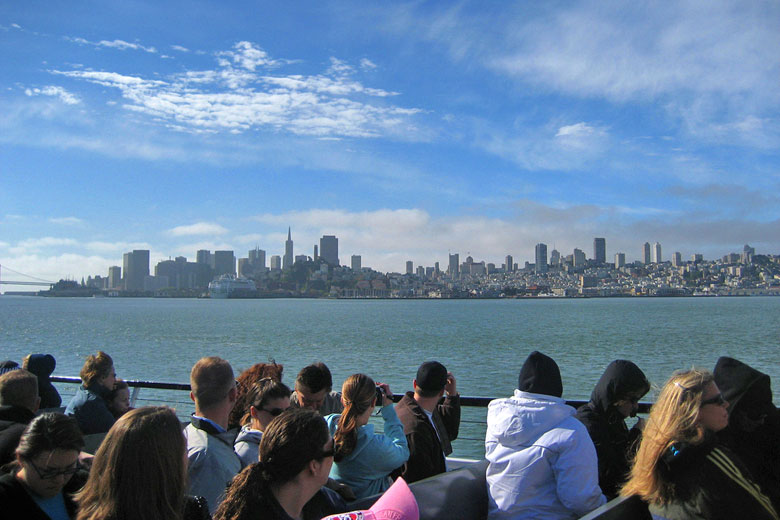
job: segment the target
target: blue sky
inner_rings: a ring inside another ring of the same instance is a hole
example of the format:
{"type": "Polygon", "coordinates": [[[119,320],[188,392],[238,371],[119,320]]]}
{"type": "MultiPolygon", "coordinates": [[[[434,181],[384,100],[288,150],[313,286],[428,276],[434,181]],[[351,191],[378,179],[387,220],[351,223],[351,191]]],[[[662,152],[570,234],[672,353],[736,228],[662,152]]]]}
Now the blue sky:
{"type": "Polygon", "coordinates": [[[31,2],[3,2],[0,14],[0,265],[46,279],[104,274],[131,248],[151,249],[152,262],[181,254],[193,260],[197,249],[234,249],[239,257],[257,244],[271,254],[282,254],[288,225],[292,227],[296,254],[309,254],[321,234],[338,235],[342,262],[359,253],[365,265],[384,271],[402,271],[406,260],[419,264],[446,263],[448,250],[500,265],[507,253],[520,262],[531,259],[537,241],[568,255],[576,246],[591,256],[593,236],[606,237],[608,258],[619,251],[636,260],[645,241],[662,243],[665,258],[675,251],[715,258],[751,243],[759,253],[780,254],[780,35],[778,2],[579,2],[146,2],[31,2]]]}

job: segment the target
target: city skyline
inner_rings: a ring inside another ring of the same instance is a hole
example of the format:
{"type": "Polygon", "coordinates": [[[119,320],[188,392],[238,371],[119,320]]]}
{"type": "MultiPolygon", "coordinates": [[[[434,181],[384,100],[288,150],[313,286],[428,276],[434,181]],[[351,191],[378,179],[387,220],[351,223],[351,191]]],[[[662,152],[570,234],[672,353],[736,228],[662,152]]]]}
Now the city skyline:
{"type": "Polygon", "coordinates": [[[760,253],[780,252],[780,92],[777,87],[780,5],[772,2],[680,2],[668,7],[644,3],[448,4],[405,2],[379,6],[344,0],[276,5],[236,2],[106,4],[89,0],[78,12],[65,4],[0,4],[0,49],[5,57],[0,83],[0,265],[44,279],[67,276],[77,280],[122,265],[124,252],[149,249],[151,262],[182,256],[192,259],[199,249],[247,251],[257,245],[284,264],[287,227],[292,227],[296,254],[309,255],[324,234],[338,237],[341,265],[360,254],[361,264],[383,272],[403,272],[409,259],[416,265],[448,264],[448,254],[456,252],[500,265],[508,254],[519,264],[533,260],[536,243],[566,255],[577,249],[591,257],[594,237],[606,237],[606,261],[624,252],[627,264],[643,257],[643,242],[662,244],[662,259],[697,254],[713,259],[751,244],[760,253]]]}

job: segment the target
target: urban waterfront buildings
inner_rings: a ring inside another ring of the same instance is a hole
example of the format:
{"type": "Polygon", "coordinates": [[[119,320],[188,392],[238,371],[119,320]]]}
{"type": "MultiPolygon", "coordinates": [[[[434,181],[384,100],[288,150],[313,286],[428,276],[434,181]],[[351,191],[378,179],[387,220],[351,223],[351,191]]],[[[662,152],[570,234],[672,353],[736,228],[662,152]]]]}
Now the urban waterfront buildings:
{"type": "Polygon", "coordinates": [[[538,273],[542,273],[547,272],[548,268],[547,259],[547,247],[545,243],[540,243],[535,246],[535,271],[538,273]]]}
{"type": "Polygon", "coordinates": [[[594,252],[593,257],[597,265],[602,265],[606,263],[606,238],[594,238],[593,246],[594,252]]]}
{"type": "Polygon", "coordinates": [[[320,258],[332,265],[336,266],[339,265],[338,246],[338,239],[332,235],[324,235],[320,240],[320,245],[319,250],[320,258]]]}
{"type": "Polygon", "coordinates": [[[150,250],[134,250],[123,255],[124,289],[127,291],[144,291],[144,280],[149,274],[150,250]]]}
{"type": "Polygon", "coordinates": [[[291,238],[291,228],[288,227],[288,237],[285,243],[285,252],[282,265],[282,268],[286,270],[292,268],[293,262],[293,242],[291,238]]]}

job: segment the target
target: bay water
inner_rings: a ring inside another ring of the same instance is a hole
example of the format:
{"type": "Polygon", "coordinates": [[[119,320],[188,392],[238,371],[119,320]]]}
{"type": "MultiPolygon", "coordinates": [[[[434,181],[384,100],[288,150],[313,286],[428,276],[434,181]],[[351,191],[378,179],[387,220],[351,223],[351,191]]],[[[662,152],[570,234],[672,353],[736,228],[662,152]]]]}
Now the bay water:
{"type": "MultiPolygon", "coordinates": [[[[643,298],[495,300],[331,300],[289,299],[243,300],[119,298],[52,298],[1,296],[0,301],[0,358],[19,361],[28,353],[52,353],[58,361],[55,374],[77,377],[86,356],[102,349],[111,355],[119,378],[187,383],[191,366],[202,356],[217,355],[230,361],[237,373],[257,362],[273,360],[285,366],[283,381],[292,387],[298,369],[314,361],[324,361],[333,373],[335,389],[350,374],[361,372],[388,384],[396,394],[410,389],[418,365],[425,360],[437,359],[456,375],[458,391],[463,395],[502,397],[512,394],[523,359],[535,349],[554,357],[562,371],[565,398],[586,400],[608,362],[620,358],[634,360],[656,386],[644,400],[653,401],[656,391],[674,370],[696,366],[712,370],[718,357],[725,355],[739,359],[773,377],[775,402],[780,402],[780,298],[643,298]]],[[[485,409],[467,409],[454,456],[482,457],[485,409]]],[[[186,396],[143,390],[141,404],[162,401],[171,403],[184,416],[193,409],[186,396]]],[[[74,392],[73,385],[58,385],[65,399],[74,392]]]]}

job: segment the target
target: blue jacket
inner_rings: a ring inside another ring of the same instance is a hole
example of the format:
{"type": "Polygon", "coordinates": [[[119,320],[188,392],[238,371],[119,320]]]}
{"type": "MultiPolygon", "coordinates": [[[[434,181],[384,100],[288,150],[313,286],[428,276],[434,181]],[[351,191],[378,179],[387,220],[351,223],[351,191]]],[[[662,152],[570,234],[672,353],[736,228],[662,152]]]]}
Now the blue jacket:
{"type": "MultiPolygon", "coordinates": [[[[407,441],[403,431],[403,427],[397,416],[393,404],[382,407],[380,411],[384,420],[384,434],[374,434],[374,425],[368,423],[357,430],[358,439],[354,451],[339,462],[332,465],[330,477],[351,487],[357,498],[363,498],[385,491],[390,485],[388,477],[390,473],[408,460],[409,452],[407,441]]],[[[340,414],[332,414],[325,417],[332,435],[336,432],[340,414]]]]}
{"type": "Polygon", "coordinates": [[[115,418],[108,408],[108,396],[111,392],[101,385],[94,383],[88,387],[81,385],[70,401],[65,411],[65,415],[70,415],[75,417],[83,434],[87,435],[107,432],[115,422],[115,418]]]}

